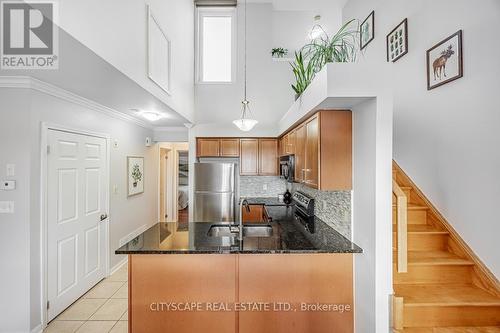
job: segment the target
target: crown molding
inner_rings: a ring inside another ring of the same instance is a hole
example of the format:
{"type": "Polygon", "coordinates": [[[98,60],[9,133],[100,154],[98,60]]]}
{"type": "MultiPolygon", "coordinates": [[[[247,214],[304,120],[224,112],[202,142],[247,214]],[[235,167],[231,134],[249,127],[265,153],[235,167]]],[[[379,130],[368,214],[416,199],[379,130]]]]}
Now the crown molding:
{"type": "Polygon", "coordinates": [[[147,129],[153,129],[154,127],[146,122],[121,112],[108,107],[86,98],[78,95],[59,87],[38,79],[28,76],[0,76],[0,88],[13,88],[30,89],[38,91],[51,96],[56,97],[69,102],[101,113],[113,118],[132,123],[147,129]]]}

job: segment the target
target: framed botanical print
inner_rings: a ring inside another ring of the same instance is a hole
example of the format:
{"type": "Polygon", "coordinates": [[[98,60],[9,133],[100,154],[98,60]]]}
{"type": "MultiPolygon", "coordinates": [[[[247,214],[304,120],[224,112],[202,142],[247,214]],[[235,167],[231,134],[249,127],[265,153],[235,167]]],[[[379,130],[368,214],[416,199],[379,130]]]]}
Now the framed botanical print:
{"type": "Polygon", "coordinates": [[[374,19],[375,21],[374,15],[375,15],[373,10],[368,16],[362,23],[360,27],[360,48],[361,50],[365,48],[374,38],[374,19]]]}
{"type": "Polygon", "coordinates": [[[427,51],[427,89],[430,90],[455,80],[463,76],[463,65],[462,42],[462,30],[460,30],[440,42],[427,51]]]}
{"type": "Polygon", "coordinates": [[[386,38],[387,50],[387,61],[394,62],[398,60],[408,52],[408,25],[406,17],[402,22],[389,33],[386,38]]]}
{"type": "Polygon", "coordinates": [[[128,193],[128,196],[136,195],[144,192],[144,157],[127,156],[128,193]]]}

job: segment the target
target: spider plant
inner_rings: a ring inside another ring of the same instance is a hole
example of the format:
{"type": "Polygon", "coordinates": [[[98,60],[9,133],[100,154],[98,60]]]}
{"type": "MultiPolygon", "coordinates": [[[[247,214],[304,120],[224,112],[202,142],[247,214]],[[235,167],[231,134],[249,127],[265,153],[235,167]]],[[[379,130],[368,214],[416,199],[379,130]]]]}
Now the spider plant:
{"type": "Polygon", "coordinates": [[[303,55],[301,51],[299,52],[295,52],[295,61],[292,63],[290,63],[297,83],[291,85],[296,94],[296,99],[303,93],[314,77],[315,72],[314,71],[314,63],[310,61],[306,63],[303,55]]]}
{"type": "Polygon", "coordinates": [[[355,19],[353,19],[345,23],[336,34],[331,37],[325,34],[319,38],[314,40],[302,47],[301,51],[302,51],[305,58],[309,60],[313,65],[315,73],[319,72],[327,63],[336,62],[355,62],[358,49],[358,44],[357,39],[359,35],[359,24],[354,25],[355,19]]]}

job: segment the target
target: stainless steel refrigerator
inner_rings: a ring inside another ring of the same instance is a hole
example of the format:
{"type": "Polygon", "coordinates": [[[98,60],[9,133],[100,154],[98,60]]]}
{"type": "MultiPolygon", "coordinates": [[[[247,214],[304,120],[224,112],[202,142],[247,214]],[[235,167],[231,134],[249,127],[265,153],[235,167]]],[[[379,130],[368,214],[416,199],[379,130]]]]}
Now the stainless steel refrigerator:
{"type": "Polygon", "coordinates": [[[237,164],[233,163],[215,162],[200,162],[194,164],[194,222],[236,222],[236,207],[238,192],[238,172],[237,164]]]}

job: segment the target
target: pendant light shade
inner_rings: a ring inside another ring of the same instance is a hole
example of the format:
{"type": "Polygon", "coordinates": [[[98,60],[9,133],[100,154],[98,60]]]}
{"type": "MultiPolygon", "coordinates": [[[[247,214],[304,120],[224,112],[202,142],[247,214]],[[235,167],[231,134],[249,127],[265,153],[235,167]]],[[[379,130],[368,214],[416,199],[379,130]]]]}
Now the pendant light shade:
{"type": "Polygon", "coordinates": [[[233,121],[233,124],[238,127],[241,131],[250,131],[258,122],[259,121],[253,119],[247,118],[247,114],[251,113],[250,112],[249,103],[250,102],[245,99],[242,103],[242,109],[243,107],[242,113],[242,117],[239,119],[233,121]]]}
{"type": "Polygon", "coordinates": [[[245,1],[244,24],[244,86],[244,99],[242,102],[242,113],[241,118],[233,121],[233,124],[238,127],[242,131],[249,131],[259,122],[256,120],[251,118],[251,111],[249,105],[250,102],[247,99],[247,13],[246,15],[247,4],[246,0],[245,1]]]}

